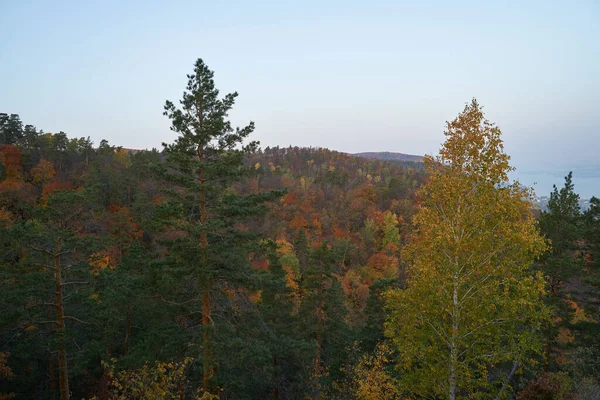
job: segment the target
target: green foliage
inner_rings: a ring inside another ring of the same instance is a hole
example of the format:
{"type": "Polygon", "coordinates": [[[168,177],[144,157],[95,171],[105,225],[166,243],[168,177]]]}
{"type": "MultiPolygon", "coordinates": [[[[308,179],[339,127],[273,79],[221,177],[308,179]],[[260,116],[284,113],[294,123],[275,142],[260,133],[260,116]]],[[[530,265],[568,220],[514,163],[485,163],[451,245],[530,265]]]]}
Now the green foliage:
{"type": "MultiPolygon", "coordinates": [[[[45,202],[31,210],[32,219],[14,224],[10,229],[10,234],[17,240],[19,252],[0,272],[1,291],[10,295],[3,297],[3,304],[12,312],[3,314],[1,324],[13,327],[14,348],[19,350],[14,357],[14,363],[21,368],[38,368],[44,370],[48,364],[37,364],[49,349],[53,354],[67,353],[73,361],[84,359],[90,355],[90,324],[86,320],[94,304],[88,299],[95,277],[91,274],[90,257],[94,250],[96,240],[86,228],[92,217],[93,205],[93,190],[78,191],[58,191],[47,197],[45,202]],[[84,346],[78,345],[78,341],[85,342],[84,346]]],[[[35,376],[20,375],[18,385],[29,385],[27,391],[37,389],[31,383],[35,376]]],[[[75,367],[71,372],[77,376],[83,372],[75,367]]]]}
{"type": "Polygon", "coordinates": [[[590,201],[590,208],[583,214],[583,226],[584,232],[583,237],[585,241],[585,249],[589,255],[588,263],[596,267],[600,267],[600,198],[592,197],[590,201]]]}
{"type": "MultiPolygon", "coordinates": [[[[237,129],[228,121],[237,93],[220,97],[210,70],[198,59],[180,104],[166,103],[165,112],[179,138],[162,152],[127,150],[102,140],[95,150],[90,138],[69,138],[64,132],[48,133],[22,123],[17,115],[0,114],[0,349],[0,392],[19,398],[56,399],[59,395],[59,354],[64,354],[71,398],[203,398],[242,399],[267,398],[395,398],[444,392],[451,352],[441,336],[452,334],[450,294],[456,281],[465,301],[459,309],[458,396],[488,398],[506,384],[502,396],[511,396],[511,387],[550,381],[527,364],[541,347],[537,329],[548,311],[539,303],[543,282],[526,268],[543,244],[536,238],[527,202],[516,202],[530,194],[506,182],[507,157],[499,151],[498,129],[486,123],[472,130],[453,122],[440,160],[423,164],[370,160],[320,148],[277,147],[261,150],[250,140],[253,124],[237,129]],[[56,294],[57,275],[63,283],[63,329],[58,322],[56,294]],[[457,255],[467,274],[456,280],[446,254],[457,255]],[[523,366],[514,379],[504,378],[516,359],[523,366]],[[452,228],[464,227],[465,237],[454,243],[452,228]],[[430,175],[430,184],[417,194],[430,175]],[[408,243],[403,254],[397,248],[408,243]]],[[[575,268],[560,277],[568,282],[552,302],[560,319],[549,341],[552,361],[547,369],[568,372],[575,392],[592,399],[597,392],[598,347],[597,298],[600,203],[593,198],[590,211],[579,217],[571,182],[553,192],[550,211],[542,216],[545,232],[558,247],[541,262],[553,261],[559,275],[583,260],[586,268],[575,268]]],[[[463,115],[468,125],[479,121],[477,111],[463,115]]]]}
{"type": "Polygon", "coordinates": [[[542,232],[551,241],[551,252],[547,253],[540,261],[541,270],[548,276],[552,295],[556,295],[564,281],[575,274],[581,266],[581,261],[574,253],[579,247],[578,240],[581,236],[581,217],[579,203],[579,197],[574,191],[574,186],[572,182],[572,172],[565,177],[564,187],[559,191],[555,185],[548,204],[548,211],[541,212],[540,221],[540,228],[542,232]]]}
{"type": "Polygon", "coordinates": [[[299,331],[303,333],[306,339],[313,343],[314,352],[312,358],[312,367],[306,371],[309,375],[308,395],[318,397],[324,395],[324,390],[330,386],[332,381],[338,378],[342,366],[346,360],[345,348],[350,342],[345,321],[346,312],[343,294],[339,281],[333,274],[332,269],[334,262],[331,252],[325,244],[318,249],[311,253],[308,266],[302,276],[302,283],[300,288],[303,296],[299,311],[299,331]]]}
{"type": "Polygon", "coordinates": [[[20,143],[23,136],[23,132],[22,123],[18,114],[12,114],[0,113],[0,145],[4,144],[11,145],[16,145],[20,143]]]}
{"type": "MultiPolygon", "coordinates": [[[[207,390],[212,389],[215,365],[220,365],[219,377],[229,373],[233,377],[237,368],[227,371],[227,353],[216,351],[225,344],[220,340],[231,332],[226,321],[245,317],[248,306],[243,294],[256,289],[256,271],[251,268],[249,258],[252,252],[260,253],[260,234],[243,228],[243,224],[249,223],[266,212],[266,202],[275,200],[281,192],[265,192],[240,195],[230,189],[232,184],[247,179],[252,170],[244,164],[244,158],[257,149],[257,142],[242,143],[254,130],[253,122],[243,128],[234,129],[227,119],[238,93],[229,94],[220,100],[211,72],[200,58],[195,64],[193,74],[188,75],[188,83],[178,109],[171,101],[166,101],[164,114],[172,121],[171,129],[179,135],[174,144],[165,146],[166,164],[157,165],[155,169],[168,185],[164,192],[168,200],[160,206],[159,216],[163,226],[160,243],[170,249],[159,262],[165,282],[157,288],[158,295],[178,307],[178,317],[184,319],[184,326],[193,327],[200,323],[201,329],[196,328],[196,337],[187,346],[193,352],[192,344],[202,349],[203,384],[207,390]],[[225,305],[217,311],[216,304],[225,305]],[[192,317],[200,313],[201,319],[192,317]]],[[[230,343],[235,343],[235,338],[229,338],[230,343]]]]}
{"type": "Polygon", "coordinates": [[[398,279],[379,279],[370,288],[365,311],[367,318],[366,322],[360,333],[361,347],[365,352],[370,352],[374,351],[377,345],[385,340],[384,330],[384,324],[387,314],[384,310],[385,299],[383,294],[391,290],[402,287],[402,282],[398,279]]]}

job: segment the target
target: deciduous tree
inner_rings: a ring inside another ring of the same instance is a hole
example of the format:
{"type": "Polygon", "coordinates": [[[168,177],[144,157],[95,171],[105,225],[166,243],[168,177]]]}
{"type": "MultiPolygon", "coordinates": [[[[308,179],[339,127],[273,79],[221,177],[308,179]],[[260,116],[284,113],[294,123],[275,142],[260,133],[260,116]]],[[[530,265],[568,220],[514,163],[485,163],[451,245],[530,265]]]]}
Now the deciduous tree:
{"type": "Polygon", "coordinates": [[[404,247],[404,256],[409,263],[407,288],[393,290],[387,293],[388,318],[386,332],[399,354],[398,365],[402,371],[402,388],[413,396],[442,396],[449,399],[470,398],[482,391],[493,397],[493,378],[503,376],[498,366],[507,363],[521,365],[528,362],[530,356],[542,350],[538,332],[548,313],[542,301],[545,285],[542,274],[532,274],[530,267],[534,261],[546,248],[546,243],[539,233],[530,209],[530,191],[508,181],[509,156],[504,153],[500,129],[485,119],[481,107],[474,99],[455,120],[447,123],[446,140],[436,158],[426,157],[425,162],[430,179],[420,192],[421,207],[414,219],[416,231],[413,242],[404,247]]]}

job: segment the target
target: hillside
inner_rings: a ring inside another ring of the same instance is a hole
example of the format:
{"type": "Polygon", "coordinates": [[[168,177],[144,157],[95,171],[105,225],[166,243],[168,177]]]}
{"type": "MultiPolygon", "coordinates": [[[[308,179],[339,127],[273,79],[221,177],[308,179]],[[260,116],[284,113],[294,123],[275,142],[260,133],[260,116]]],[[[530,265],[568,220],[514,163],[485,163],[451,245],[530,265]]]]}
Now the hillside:
{"type": "MultiPolygon", "coordinates": [[[[53,198],[86,202],[87,212],[77,217],[77,235],[91,243],[77,249],[77,275],[69,279],[86,284],[65,286],[65,308],[70,318],[65,329],[77,340],[65,344],[65,350],[78,364],[71,371],[71,391],[79,398],[99,393],[103,380],[99,360],[110,357],[119,360],[119,368],[139,369],[147,362],[176,360],[195,351],[188,344],[201,321],[193,304],[175,307],[171,304],[191,289],[178,286],[184,275],[179,268],[175,274],[163,265],[169,261],[166,245],[184,234],[180,231],[164,232],[164,213],[169,212],[173,185],[165,182],[155,169],[166,161],[165,152],[125,150],[102,141],[97,148],[87,139],[68,138],[64,133],[43,133],[28,124],[26,137],[17,131],[13,143],[0,145],[0,282],[0,291],[12,295],[0,298],[0,307],[16,311],[0,318],[0,353],[17,378],[0,389],[24,397],[40,397],[57,377],[57,359],[47,351],[54,339],[53,331],[39,321],[48,320],[48,310],[36,305],[53,298],[47,271],[30,272],[27,268],[38,255],[21,240],[13,240],[11,232],[21,232],[49,208],[59,207],[53,198]],[[33,309],[24,309],[21,302],[27,300],[33,309]],[[17,342],[12,339],[16,332],[23,332],[17,342]]],[[[284,195],[269,203],[266,215],[240,221],[234,228],[254,232],[278,245],[275,255],[256,249],[238,263],[249,264],[242,281],[233,292],[230,283],[221,283],[213,295],[215,306],[215,329],[219,334],[218,381],[229,384],[224,398],[247,398],[241,395],[251,393],[251,398],[267,398],[274,381],[263,378],[270,373],[270,354],[276,354],[282,366],[278,373],[278,389],[297,399],[311,381],[311,368],[317,331],[323,338],[319,348],[324,367],[331,371],[326,383],[343,378],[340,367],[352,361],[351,341],[364,339],[362,349],[369,352],[383,336],[383,308],[379,295],[386,287],[402,285],[403,267],[400,261],[400,247],[410,234],[412,217],[416,210],[416,189],[427,180],[423,169],[384,160],[361,158],[326,149],[273,147],[253,152],[244,159],[246,180],[231,185],[230,192],[247,198],[273,190],[285,190],[284,195]],[[327,324],[315,318],[314,307],[320,307],[327,324]],[[277,263],[282,273],[283,287],[278,286],[277,263]],[[269,290],[279,291],[277,300],[270,298],[269,290]],[[241,354],[233,361],[226,354],[241,354]]]]}
{"type": "Polygon", "coordinates": [[[361,152],[352,154],[353,156],[371,159],[378,159],[392,161],[415,162],[423,162],[423,156],[415,155],[411,155],[402,153],[392,152],[361,152]]]}
{"type": "MultiPolygon", "coordinates": [[[[223,399],[284,398],[333,398],[343,400],[399,397],[365,397],[356,393],[364,382],[386,392],[398,378],[400,362],[379,346],[394,346],[402,352],[406,343],[384,329],[404,317],[434,315],[434,322],[445,321],[446,308],[438,303],[449,280],[434,274],[429,286],[416,284],[411,256],[420,255],[442,257],[423,264],[423,276],[441,269],[447,254],[432,251],[431,238],[444,242],[449,235],[435,232],[427,241],[413,223],[442,207],[428,229],[442,228],[446,212],[475,192],[469,180],[464,191],[457,191],[434,171],[428,177],[420,157],[394,153],[362,153],[354,155],[321,148],[273,147],[237,150],[224,139],[222,149],[207,147],[208,156],[202,159],[187,142],[158,151],[122,149],[102,140],[97,148],[88,138],[70,138],[64,133],[45,133],[21,122],[18,115],[0,116],[0,291],[0,308],[8,311],[0,315],[0,395],[13,392],[17,398],[57,399],[59,377],[68,369],[72,398],[114,399],[106,393],[129,388],[151,390],[154,379],[168,385],[160,393],[200,390],[208,386],[223,399]],[[420,295],[431,296],[435,301],[410,303],[420,295]],[[454,189],[456,202],[444,197],[454,189]],[[430,188],[437,180],[440,188],[435,194],[430,188]],[[443,200],[428,207],[440,193],[443,200]],[[390,303],[407,293],[416,295],[390,303]]],[[[510,392],[526,393],[518,399],[532,400],[548,386],[567,391],[575,387],[582,399],[597,398],[600,320],[597,293],[600,286],[600,201],[594,199],[585,215],[580,212],[569,176],[564,188],[550,195],[548,212],[538,213],[541,230],[554,245],[535,265],[532,257],[518,273],[528,276],[534,268],[542,271],[536,291],[544,295],[548,319],[537,333],[533,367],[519,373],[510,392]]],[[[507,215],[492,196],[479,209],[503,222],[507,215]]],[[[491,375],[507,376],[515,362],[511,357],[500,364],[485,367],[491,375]]],[[[492,235],[473,230],[467,250],[480,247],[492,235]]],[[[518,224],[529,212],[518,196],[513,218],[518,224]]],[[[434,335],[420,334],[428,355],[434,335]]],[[[487,186],[494,197],[505,191],[487,186]]],[[[460,172],[454,176],[455,181],[470,177],[460,172]]],[[[534,295],[536,307],[542,307],[541,296],[534,295]]],[[[472,301],[479,310],[484,297],[472,301]]],[[[138,395],[120,398],[164,398],[138,395]]],[[[500,336],[493,330],[486,341],[500,336]]],[[[533,217],[528,222],[537,236],[533,217]]],[[[493,241],[490,255],[499,251],[493,241]]],[[[524,296],[512,297],[518,304],[524,296]]]]}

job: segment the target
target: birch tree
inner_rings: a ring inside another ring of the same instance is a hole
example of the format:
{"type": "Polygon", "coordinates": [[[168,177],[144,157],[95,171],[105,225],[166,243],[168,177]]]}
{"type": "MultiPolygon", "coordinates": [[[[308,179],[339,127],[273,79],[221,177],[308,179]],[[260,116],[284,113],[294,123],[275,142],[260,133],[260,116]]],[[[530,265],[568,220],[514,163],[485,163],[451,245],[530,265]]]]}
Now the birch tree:
{"type": "Polygon", "coordinates": [[[478,397],[494,398],[507,389],[507,383],[521,366],[532,361],[532,356],[541,351],[542,345],[538,331],[549,314],[542,301],[545,288],[543,275],[531,273],[530,265],[546,248],[546,243],[538,231],[530,206],[531,191],[508,179],[510,157],[504,152],[500,128],[486,120],[479,104],[474,100],[452,121],[447,123],[446,139],[437,157],[426,156],[425,161],[430,180],[419,190],[420,208],[414,219],[415,233],[412,242],[403,248],[403,257],[409,263],[407,288],[390,290],[386,295],[389,316],[386,325],[386,333],[398,351],[398,365],[402,375],[402,389],[411,396],[440,397],[451,399],[478,397]]]}

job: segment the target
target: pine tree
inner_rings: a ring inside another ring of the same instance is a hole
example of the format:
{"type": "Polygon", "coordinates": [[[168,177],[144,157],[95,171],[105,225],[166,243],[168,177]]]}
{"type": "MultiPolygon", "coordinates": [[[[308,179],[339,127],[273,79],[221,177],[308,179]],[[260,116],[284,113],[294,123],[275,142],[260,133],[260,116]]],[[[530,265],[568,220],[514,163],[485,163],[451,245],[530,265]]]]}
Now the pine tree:
{"type": "Polygon", "coordinates": [[[572,171],[565,178],[564,187],[559,190],[555,184],[548,203],[548,211],[541,212],[540,221],[541,232],[551,241],[551,250],[541,259],[540,264],[544,273],[548,276],[551,295],[558,295],[559,290],[564,281],[574,274],[581,265],[581,260],[577,259],[575,252],[578,248],[578,241],[581,236],[581,217],[578,194],[575,193],[572,181],[572,171]]]}
{"type": "Polygon", "coordinates": [[[306,357],[310,352],[310,343],[303,339],[294,328],[297,326],[297,316],[293,314],[293,290],[287,286],[286,272],[283,268],[279,259],[276,254],[272,254],[270,258],[268,280],[263,286],[259,303],[260,314],[266,325],[267,333],[266,337],[268,341],[272,356],[272,398],[295,398],[299,396],[299,390],[297,377],[300,376],[303,363],[309,361],[311,357],[306,357]]]}
{"type": "Polygon", "coordinates": [[[244,196],[238,195],[231,187],[233,183],[243,181],[252,171],[244,165],[244,158],[257,149],[258,142],[243,143],[255,129],[252,121],[247,127],[234,129],[227,118],[238,93],[232,93],[220,98],[214,82],[213,73],[199,58],[194,65],[194,72],[188,76],[188,83],[179,107],[167,100],[164,114],[172,121],[171,129],[179,135],[173,144],[164,146],[167,162],[159,172],[170,186],[165,190],[168,200],[163,207],[166,228],[163,234],[163,243],[169,247],[163,261],[166,273],[171,273],[175,289],[169,293],[173,298],[162,298],[181,309],[186,326],[197,327],[196,314],[201,316],[199,341],[203,370],[203,388],[214,391],[214,377],[218,361],[214,351],[215,331],[218,325],[217,319],[235,307],[235,294],[253,278],[248,256],[258,242],[259,235],[244,228],[243,224],[252,218],[264,214],[267,203],[281,194],[275,192],[252,194],[244,196]]]}
{"type": "Polygon", "coordinates": [[[67,400],[71,397],[68,350],[70,340],[69,334],[74,324],[87,323],[69,312],[75,310],[77,302],[81,300],[80,289],[91,284],[90,264],[94,239],[86,230],[86,224],[91,218],[92,192],[88,191],[58,191],[48,197],[45,203],[38,206],[32,211],[34,219],[15,224],[12,232],[23,247],[23,257],[7,271],[14,279],[5,281],[12,284],[7,288],[13,295],[15,301],[21,302],[25,306],[11,305],[21,312],[15,316],[19,324],[44,332],[47,323],[51,326],[50,332],[53,339],[48,342],[57,355],[60,399],[67,400]]]}
{"type": "Polygon", "coordinates": [[[299,318],[300,330],[314,344],[314,351],[309,368],[309,382],[308,395],[312,398],[326,398],[329,385],[338,375],[345,360],[345,349],[349,342],[349,330],[345,321],[346,313],[344,302],[344,295],[339,281],[333,273],[332,268],[336,262],[326,244],[322,246],[310,254],[309,264],[303,276],[301,289],[304,295],[299,311],[299,318]]]}
{"type": "Polygon", "coordinates": [[[600,199],[593,196],[590,200],[590,207],[584,214],[584,239],[586,243],[586,247],[587,251],[590,255],[590,260],[591,264],[597,267],[600,266],[600,199]]]}
{"type": "Polygon", "coordinates": [[[22,123],[18,114],[12,114],[0,113],[0,144],[18,145],[22,139],[23,133],[22,123]]]}

